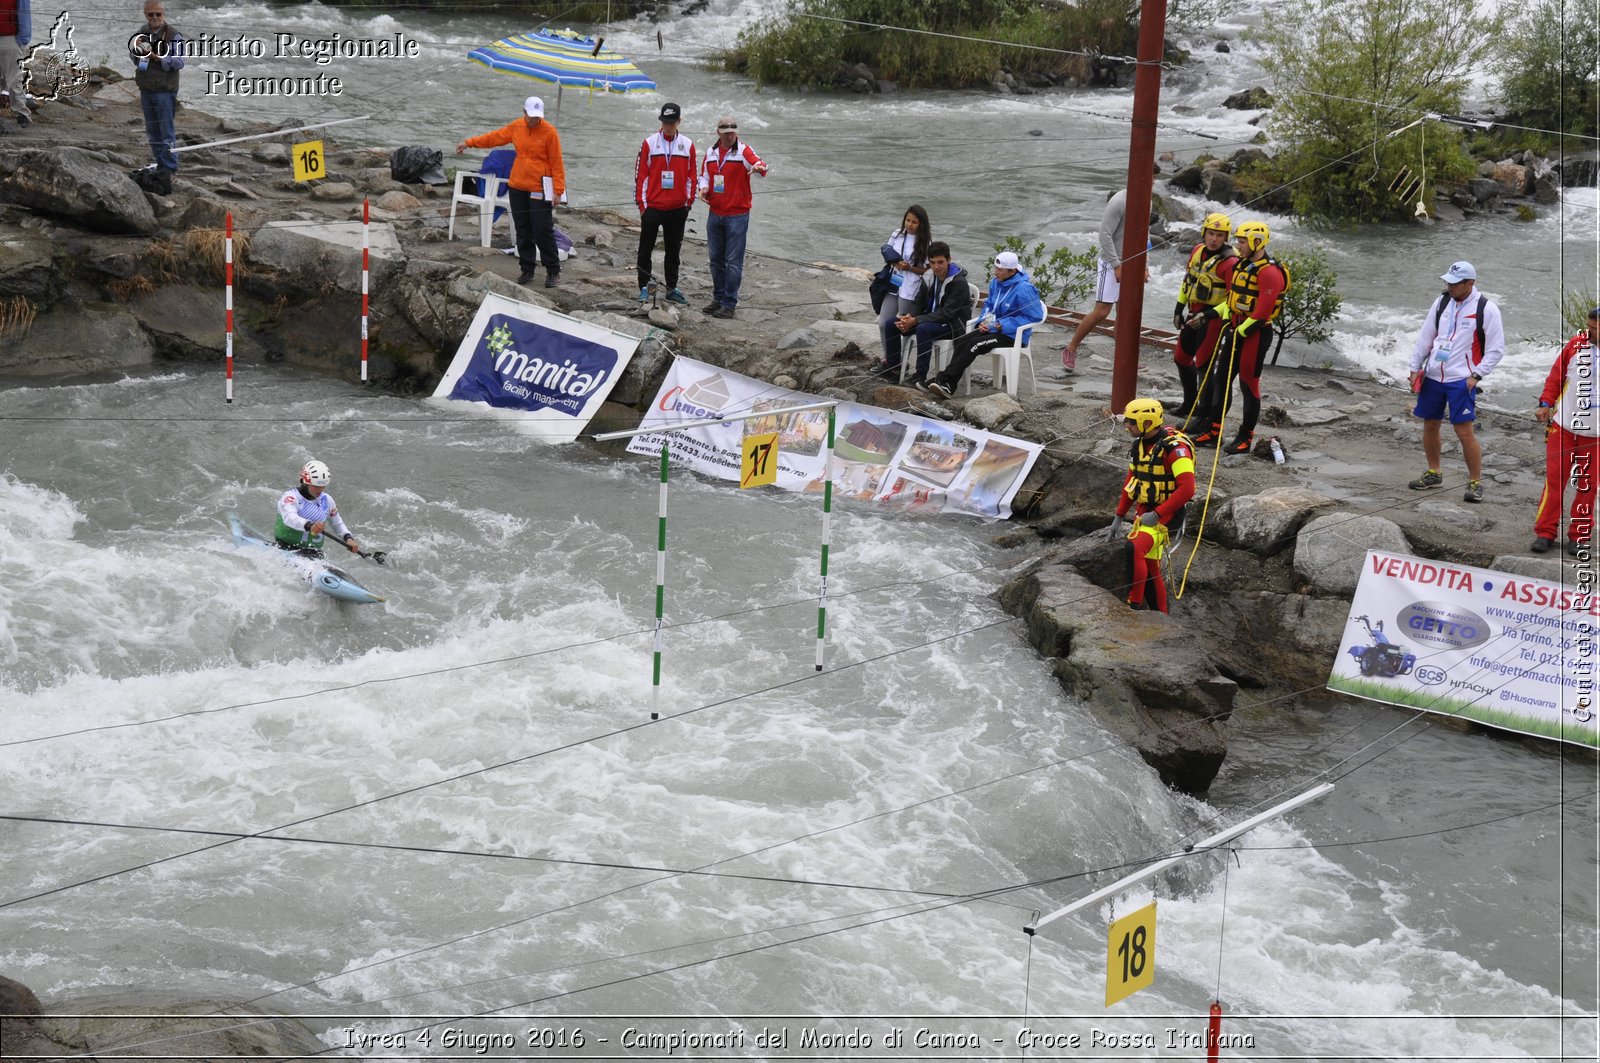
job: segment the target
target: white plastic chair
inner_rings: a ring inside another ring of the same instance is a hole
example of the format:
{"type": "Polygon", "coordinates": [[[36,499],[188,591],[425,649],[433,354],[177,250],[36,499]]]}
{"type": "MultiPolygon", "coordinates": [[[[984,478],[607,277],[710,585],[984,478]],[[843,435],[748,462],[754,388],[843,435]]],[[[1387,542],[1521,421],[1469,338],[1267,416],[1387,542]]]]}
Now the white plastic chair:
{"type": "Polygon", "coordinates": [[[1009,347],[997,347],[992,351],[993,379],[994,386],[998,388],[1003,386],[1007,393],[1015,398],[1018,394],[1018,380],[1021,360],[1026,357],[1034,393],[1038,391],[1033,357],[1029,343],[1031,331],[1046,321],[1042,316],[1038,321],[1021,326],[1016,331],[1014,344],[1009,347]]]}
{"type": "Polygon", "coordinates": [[[511,225],[508,187],[497,175],[457,170],[455,177],[448,230],[448,239],[453,240],[457,205],[463,203],[476,207],[480,231],[480,246],[487,248],[491,246],[495,207],[504,207],[507,227],[511,225]],[[464,182],[469,179],[481,180],[481,195],[464,191],[464,182]]]}

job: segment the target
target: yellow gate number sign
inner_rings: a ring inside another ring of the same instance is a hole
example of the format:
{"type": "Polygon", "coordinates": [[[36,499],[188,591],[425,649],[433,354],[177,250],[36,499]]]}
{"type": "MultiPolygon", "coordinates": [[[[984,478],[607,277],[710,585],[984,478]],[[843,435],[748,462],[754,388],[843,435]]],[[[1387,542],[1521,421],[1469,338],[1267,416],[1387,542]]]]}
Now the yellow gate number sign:
{"type": "Polygon", "coordinates": [[[744,436],[741,466],[741,488],[775,484],[777,472],[778,433],[772,433],[744,436]]]}
{"type": "Polygon", "coordinates": [[[1105,1005],[1109,1006],[1153,984],[1155,952],[1156,906],[1153,902],[1145,907],[1113,922],[1108,935],[1108,963],[1105,1005]]]}
{"type": "Polygon", "coordinates": [[[301,182],[324,178],[327,174],[323,142],[319,140],[295,144],[291,150],[294,181],[301,182]]]}

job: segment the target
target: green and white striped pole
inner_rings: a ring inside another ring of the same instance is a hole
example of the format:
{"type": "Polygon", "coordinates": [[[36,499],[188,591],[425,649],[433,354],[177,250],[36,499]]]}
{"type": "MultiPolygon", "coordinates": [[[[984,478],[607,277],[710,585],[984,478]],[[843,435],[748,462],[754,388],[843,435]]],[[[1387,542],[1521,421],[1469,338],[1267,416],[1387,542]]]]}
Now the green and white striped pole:
{"type": "Polygon", "coordinates": [[[669,446],[664,442],[661,449],[658,512],[658,543],[656,565],[656,585],[653,660],[653,676],[650,719],[659,720],[659,704],[664,636],[664,613],[666,553],[669,446]]]}
{"type": "Polygon", "coordinates": [[[823,671],[826,623],[827,583],[831,528],[832,473],[831,467],[835,440],[835,407],[830,407],[828,411],[828,422],[826,448],[824,452],[823,475],[824,482],[822,536],[818,598],[819,602],[815,670],[823,671]]]}

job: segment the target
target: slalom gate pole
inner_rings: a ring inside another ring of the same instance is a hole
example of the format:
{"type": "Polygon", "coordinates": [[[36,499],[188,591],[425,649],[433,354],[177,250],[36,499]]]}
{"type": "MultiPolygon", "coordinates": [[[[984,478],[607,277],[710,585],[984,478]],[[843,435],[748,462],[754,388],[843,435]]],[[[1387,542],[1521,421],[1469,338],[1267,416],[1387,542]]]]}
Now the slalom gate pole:
{"type": "Polygon", "coordinates": [[[1210,1006],[1210,1012],[1206,1042],[1207,1046],[1207,1063],[1217,1063],[1220,1049],[1220,1032],[1222,1013],[1222,1006],[1219,1001],[1213,1001],[1210,1006]]]}
{"type": "Polygon", "coordinates": [[[226,213],[225,228],[225,392],[227,404],[233,402],[233,222],[231,211],[226,213]]]}
{"type": "Polygon", "coordinates": [[[368,335],[369,289],[370,219],[368,199],[363,198],[363,219],[362,270],[361,280],[360,379],[365,383],[368,379],[368,335]]]}
{"type": "Polygon", "coordinates": [[[818,599],[818,615],[815,671],[822,672],[824,664],[828,567],[831,531],[832,472],[831,468],[835,438],[835,408],[830,407],[828,411],[827,438],[823,464],[823,512],[818,599]]]}
{"type": "Polygon", "coordinates": [[[662,655],[664,640],[664,588],[666,553],[669,446],[663,442],[660,460],[660,479],[658,509],[658,539],[656,571],[656,587],[653,656],[653,672],[650,719],[658,721],[662,655]]]}

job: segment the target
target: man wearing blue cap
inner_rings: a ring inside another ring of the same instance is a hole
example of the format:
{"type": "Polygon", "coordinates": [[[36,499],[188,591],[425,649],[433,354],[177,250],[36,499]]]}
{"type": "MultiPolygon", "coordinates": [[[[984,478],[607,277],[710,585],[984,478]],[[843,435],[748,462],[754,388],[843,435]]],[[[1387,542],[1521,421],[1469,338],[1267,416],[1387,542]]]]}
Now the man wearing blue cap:
{"type": "Polygon", "coordinates": [[[1410,383],[1418,398],[1413,413],[1424,420],[1422,436],[1428,468],[1407,486],[1416,491],[1441,486],[1441,425],[1446,412],[1461,444],[1469,476],[1463,497],[1466,502],[1483,501],[1481,474],[1482,454],[1474,429],[1476,388],[1495,368],[1505,354],[1503,324],[1498,306],[1475,290],[1476,271],[1470,262],[1457,261],[1440,277],[1448,286],[1427,315],[1410,357],[1410,383]]]}

